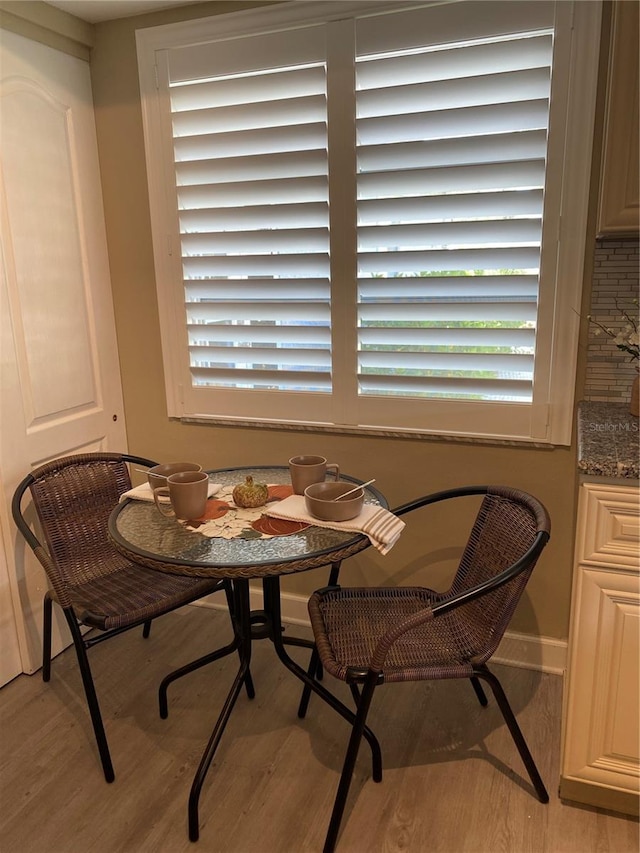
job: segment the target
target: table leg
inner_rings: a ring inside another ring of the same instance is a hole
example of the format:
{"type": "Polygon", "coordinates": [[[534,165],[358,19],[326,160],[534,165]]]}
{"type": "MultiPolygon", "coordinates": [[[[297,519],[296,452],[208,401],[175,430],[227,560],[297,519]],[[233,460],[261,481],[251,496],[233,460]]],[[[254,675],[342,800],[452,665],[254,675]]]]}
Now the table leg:
{"type": "MultiPolygon", "coordinates": [[[[263,579],[265,609],[274,627],[272,639],[276,653],[283,664],[310,689],[316,693],[328,704],[353,726],[356,721],[356,714],[341,702],[312,676],[313,671],[310,666],[309,673],[305,672],[287,653],[284,647],[281,628],[280,585],[278,576],[263,579]]],[[[380,746],[377,739],[369,727],[364,726],[363,735],[369,744],[372,752],[372,774],[374,781],[379,782],[382,778],[382,762],[380,746]]]]}
{"type": "Polygon", "coordinates": [[[190,841],[197,841],[199,836],[199,825],[198,806],[201,789],[214,756],[238,696],[249,674],[251,654],[251,618],[248,579],[234,580],[234,613],[237,620],[236,627],[236,637],[234,648],[238,649],[240,660],[240,666],[202,757],[191,787],[188,806],[189,835],[190,841]]]}
{"type": "MultiPolygon", "coordinates": [[[[316,645],[311,641],[295,637],[282,636],[282,642],[286,645],[291,645],[314,649],[316,645]]],[[[337,585],[339,573],[342,561],[332,562],[327,586],[333,586],[337,585]]],[[[316,680],[322,680],[323,672],[323,668],[316,653],[313,658],[314,662],[314,668],[308,670],[309,674],[315,674],[316,680]]],[[[305,708],[308,703],[309,697],[308,689],[305,686],[305,692],[303,695],[306,699],[305,704],[305,708]]],[[[299,714],[302,718],[305,714],[299,714]]]]}
{"type": "MultiPolygon", "coordinates": [[[[306,647],[312,649],[312,653],[307,671],[308,675],[318,681],[321,681],[323,677],[323,668],[316,650],[314,643],[309,641],[298,638],[286,637],[283,636],[282,641],[285,645],[290,645],[306,647]]],[[[305,683],[299,704],[298,715],[301,719],[305,717],[311,693],[311,688],[305,683]]],[[[342,561],[340,560],[332,563],[327,586],[337,586],[342,561]]]]}
{"type": "Polygon", "coordinates": [[[180,668],[169,673],[162,681],[159,688],[159,699],[160,717],[165,720],[168,716],[168,710],[167,691],[169,684],[185,675],[190,673],[229,654],[233,653],[240,646],[236,637],[231,643],[213,652],[199,658],[180,668]]]}
{"type": "MultiPolygon", "coordinates": [[[[227,585],[225,589],[230,616],[234,627],[234,640],[229,644],[203,656],[169,673],[162,681],[159,688],[159,711],[161,719],[166,719],[168,715],[168,706],[167,691],[170,684],[174,681],[239,649],[240,643],[238,637],[238,627],[234,612],[235,606],[232,593],[227,585]]],[[[252,699],[256,696],[250,670],[248,670],[245,677],[245,686],[248,698],[252,699]]]]}

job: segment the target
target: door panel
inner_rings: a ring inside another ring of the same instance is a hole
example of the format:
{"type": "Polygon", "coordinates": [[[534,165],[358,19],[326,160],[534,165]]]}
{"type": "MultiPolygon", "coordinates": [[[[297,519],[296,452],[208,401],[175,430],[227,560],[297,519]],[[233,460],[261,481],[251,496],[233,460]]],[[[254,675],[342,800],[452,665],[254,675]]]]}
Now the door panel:
{"type": "Polygon", "coordinates": [[[90,346],[87,304],[87,278],[84,274],[72,163],[70,113],[65,104],[53,101],[43,89],[36,88],[32,82],[18,79],[4,83],[2,102],[2,165],[13,257],[13,275],[9,280],[9,293],[13,306],[14,328],[24,407],[29,429],[72,409],[82,410],[96,401],[95,370],[90,346]],[[51,367],[55,364],[56,375],[63,374],[67,382],[51,383],[51,367]],[[42,215],[40,201],[47,198],[46,215],[42,215]]]}
{"type": "MultiPolygon", "coordinates": [[[[8,512],[13,491],[20,480],[37,465],[63,455],[90,450],[126,450],[126,437],[104,224],[89,68],[83,61],[17,35],[2,30],[0,94],[0,210],[2,230],[2,353],[0,393],[0,465],[4,489],[5,548],[14,602],[23,671],[32,672],[40,665],[42,597],[48,585],[39,564],[18,540],[8,512]]],[[[59,650],[70,641],[59,612],[53,651],[59,650]]]]}

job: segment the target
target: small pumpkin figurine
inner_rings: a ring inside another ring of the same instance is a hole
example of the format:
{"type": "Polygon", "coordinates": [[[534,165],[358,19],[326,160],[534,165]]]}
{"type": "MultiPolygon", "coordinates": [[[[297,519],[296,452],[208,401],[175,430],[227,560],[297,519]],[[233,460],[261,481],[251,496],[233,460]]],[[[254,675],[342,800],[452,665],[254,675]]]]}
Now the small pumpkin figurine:
{"type": "Polygon", "coordinates": [[[247,476],[244,483],[235,486],[232,493],[233,500],[237,507],[252,508],[264,505],[268,499],[268,489],[266,485],[261,483],[255,483],[252,476],[247,476]]]}

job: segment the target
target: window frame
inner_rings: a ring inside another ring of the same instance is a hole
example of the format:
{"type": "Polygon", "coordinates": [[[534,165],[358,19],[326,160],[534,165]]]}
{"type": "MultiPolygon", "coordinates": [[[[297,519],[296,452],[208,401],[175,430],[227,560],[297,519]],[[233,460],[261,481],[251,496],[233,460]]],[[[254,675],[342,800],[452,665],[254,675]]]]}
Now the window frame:
{"type": "MultiPolygon", "coordinates": [[[[555,51],[554,79],[564,79],[564,96],[552,98],[549,122],[549,161],[558,165],[546,182],[545,208],[557,211],[557,222],[545,217],[540,276],[534,402],[525,404],[427,399],[410,401],[402,407],[408,414],[402,427],[376,409],[375,398],[359,408],[361,423],[353,423],[353,413],[328,417],[327,395],[300,409],[300,419],[277,415],[273,391],[247,391],[235,396],[251,395],[251,405],[241,411],[212,411],[208,399],[219,390],[191,387],[182,286],[183,275],[177,210],[173,204],[173,142],[166,118],[168,114],[168,82],[162,57],[172,48],[206,43],[211,40],[329,21],[381,11],[397,12],[400,3],[358,1],[284,3],[136,31],[141,97],[157,291],[168,416],[172,418],[220,422],[269,423],[275,426],[302,426],[348,433],[423,434],[569,446],[572,436],[576,370],[586,244],[592,150],[598,68],[591,58],[599,53],[601,0],[588,3],[559,0],[553,5],[564,43],[555,51]]],[[[408,2],[400,8],[451,6],[465,0],[444,0],[440,3],[408,2]]],[[[510,4],[499,2],[508,29],[510,4]]]]}

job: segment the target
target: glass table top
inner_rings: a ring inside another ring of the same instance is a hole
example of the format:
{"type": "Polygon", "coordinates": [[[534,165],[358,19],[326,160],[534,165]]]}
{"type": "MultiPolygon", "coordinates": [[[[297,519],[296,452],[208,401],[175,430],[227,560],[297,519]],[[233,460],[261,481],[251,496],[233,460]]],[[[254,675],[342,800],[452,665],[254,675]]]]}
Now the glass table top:
{"type": "MultiPolygon", "coordinates": [[[[231,539],[213,538],[189,529],[173,518],[168,518],[160,514],[152,502],[137,500],[126,500],[112,512],[109,524],[109,532],[115,544],[133,557],[138,556],[171,564],[204,568],[245,568],[291,563],[290,571],[296,571],[296,562],[326,554],[326,563],[332,562],[332,554],[347,549],[361,540],[363,550],[368,544],[365,536],[356,533],[311,526],[297,533],[269,538],[248,539],[238,538],[231,539]]],[[[283,484],[290,485],[289,466],[265,466],[219,469],[208,471],[211,481],[228,487],[244,482],[246,476],[252,476],[255,481],[274,485],[283,484]]],[[[384,496],[371,485],[365,488],[365,503],[389,507],[384,496]]],[[[342,473],[340,479],[359,484],[364,482],[342,473]]]]}

